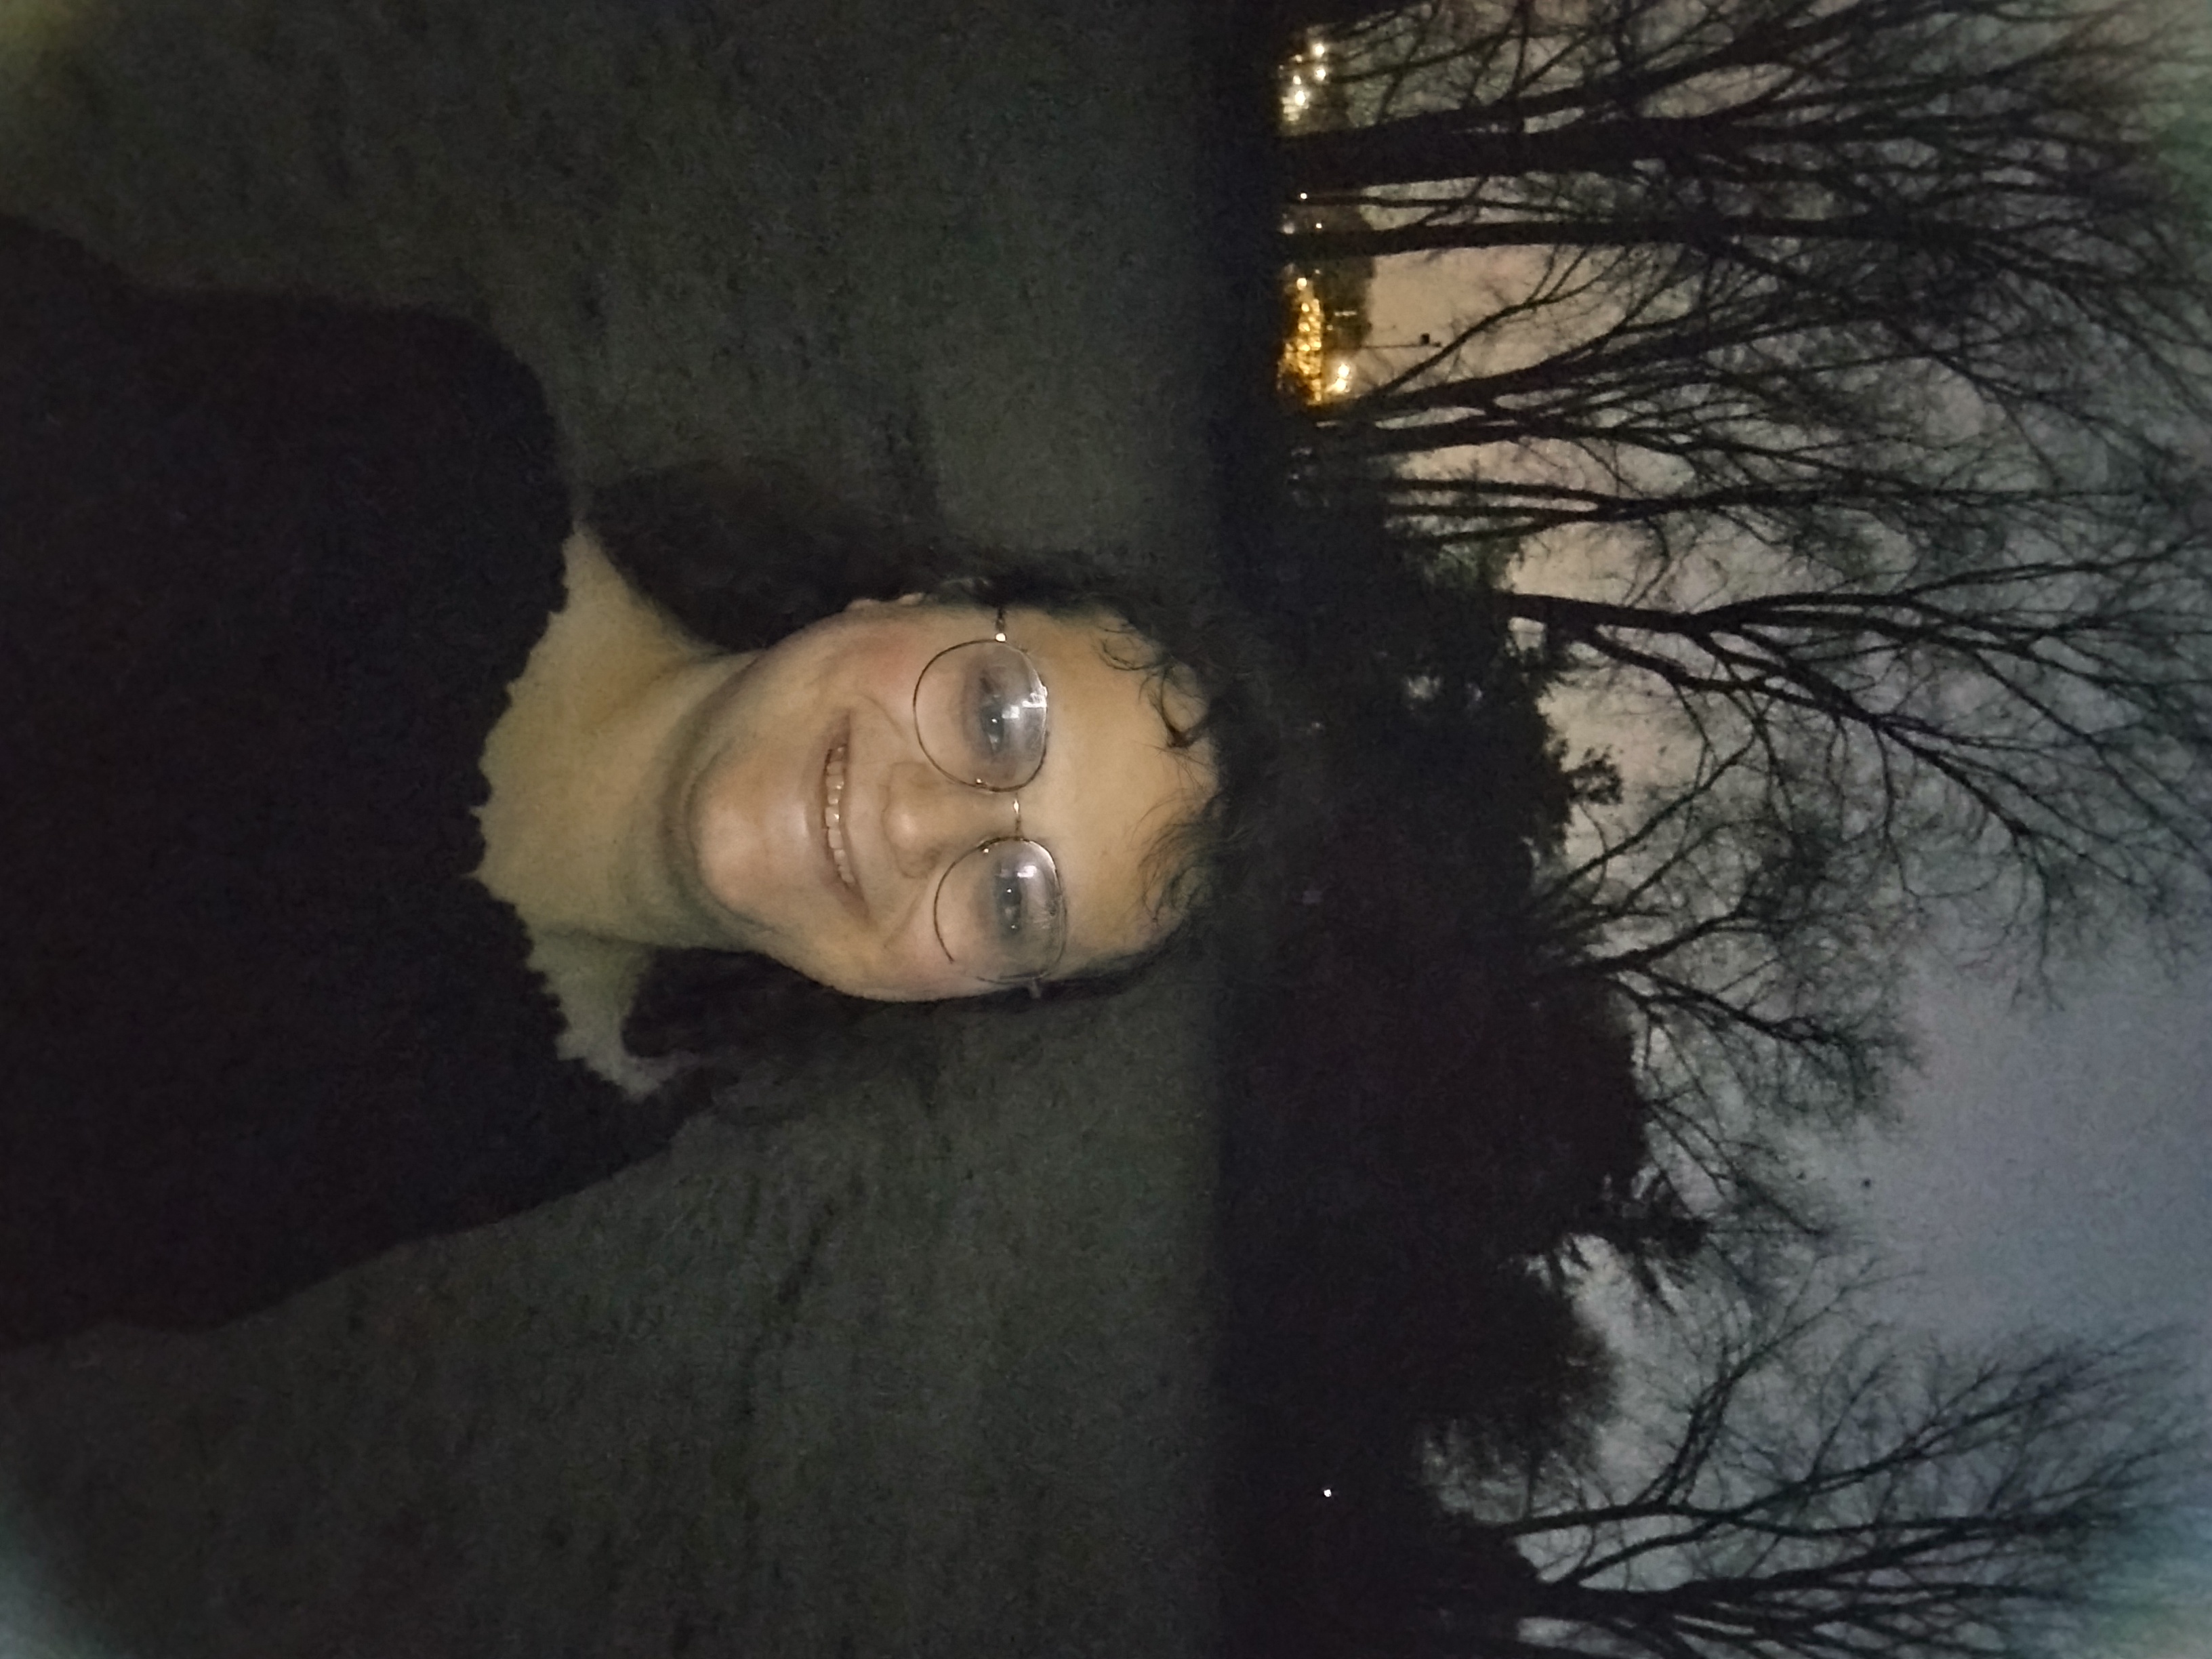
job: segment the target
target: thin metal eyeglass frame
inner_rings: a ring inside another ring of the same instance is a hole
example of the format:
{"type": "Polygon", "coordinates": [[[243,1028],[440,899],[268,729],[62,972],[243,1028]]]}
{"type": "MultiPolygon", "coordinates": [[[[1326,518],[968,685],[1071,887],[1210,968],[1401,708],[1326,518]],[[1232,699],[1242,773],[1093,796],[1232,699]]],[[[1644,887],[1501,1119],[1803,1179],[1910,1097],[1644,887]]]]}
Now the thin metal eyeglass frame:
{"type": "Polygon", "coordinates": [[[1066,933],[1064,894],[1056,862],[1048,847],[1022,835],[1019,792],[1036,777],[1048,752],[1051,735],[1049,692],[1040,668],[1025,650],[1006,639],[1004,607],[996,611],[991,635],[957,642],[933,655],[918,675],[909,704],[918,747],[939,775],[964,787],[988,793],[1011,796],[1014,811],[1013,833],[1009,836],[988,837],[947,864],[932,895],[932,924],[941,949],[955,967],[964,967],[945,940],[940,918],[943,893],[952,870],[969,858],[1009,842],[1019,842],[1037,849],[1055,890],[1061,895],[1060,937],[1051,959],[1035,973],[1004,980],[977,975],[986,983],[1012,988],[1027,985],[1033,996],[1041,994],[1042,982],[1065,954],[1066,933]],[[1017,784],[995,786],[953,773],[937,758],[922,736],[919,700],[923,683],[937,663],[956,652],[984,643],[1003,644],[1020,656],[1047,699],[1044,720],[1045,739],[1039,750],[1036,767],[1017,784]]]}

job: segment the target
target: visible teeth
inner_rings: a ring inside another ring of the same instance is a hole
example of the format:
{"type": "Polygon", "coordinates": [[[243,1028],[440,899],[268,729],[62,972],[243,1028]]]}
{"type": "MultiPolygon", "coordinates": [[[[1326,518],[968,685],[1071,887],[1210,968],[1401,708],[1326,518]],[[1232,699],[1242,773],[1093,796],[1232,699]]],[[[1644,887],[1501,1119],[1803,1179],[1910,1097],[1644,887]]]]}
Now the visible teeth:
{"type": "Polygon", "coordinates": [[[823,819],[827,841],[839,878],[848,887],[858,887],[847,849],[842,819],[842,801],[846,782],[847,746],[842,744],[831,751],[825,765],[823,819]]]}

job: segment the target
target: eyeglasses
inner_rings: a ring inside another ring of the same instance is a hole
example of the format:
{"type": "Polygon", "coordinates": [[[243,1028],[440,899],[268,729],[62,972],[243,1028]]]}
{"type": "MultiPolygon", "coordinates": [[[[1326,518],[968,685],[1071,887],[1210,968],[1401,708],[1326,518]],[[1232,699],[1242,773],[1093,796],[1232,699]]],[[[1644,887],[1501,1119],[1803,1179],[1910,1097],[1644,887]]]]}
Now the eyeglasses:
{"type": "MultiPolygon", "coordinates": [[[[991,637],[957,644],[932,657],[917,679],[914,696],[915,724],[923,753],[941,773],[963,786],[994,793],[1013,793],[1035,779],[1043,762],[1048,734],[1047,690],[1032,659],[1006,641],[1001,610],[991,637]]],[[[940,878],[933,906],[936,934],[950,961],[988,983],[1036,985],[1058,963],[1066,945],[1066,907],[1056,866],[1047,848],[1021,835],[1020,801],[1015,798],[1013,835],[986,841],[953,861],[940,878]]]]}

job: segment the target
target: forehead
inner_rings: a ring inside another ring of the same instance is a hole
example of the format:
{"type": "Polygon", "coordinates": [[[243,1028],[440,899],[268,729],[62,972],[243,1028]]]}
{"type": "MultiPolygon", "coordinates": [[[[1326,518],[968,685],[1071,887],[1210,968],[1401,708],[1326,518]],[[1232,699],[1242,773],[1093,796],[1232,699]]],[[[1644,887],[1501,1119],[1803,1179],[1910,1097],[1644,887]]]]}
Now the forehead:
{"type": "Polygon", "coordinates": [[[1066,617],[1016,607],[1006,612],[1005,635],[1034,659],[1047,689],[1050,733],[1043,768],[1022,793],[1024,830],[1051,849],[1066,890],[1071,930],[1062,973],[1149,948],[1175,920],[1160,913],[1162,887],[1173,871],[1160,867],[1162,841],[1202,808],[1215,784],[1205,748],[1177,748],[1169,724],[1187,727],[1202,711],[1196,696],[1150,669],[1156,649],[1111,615],[1096,612],[1066,617]]]}

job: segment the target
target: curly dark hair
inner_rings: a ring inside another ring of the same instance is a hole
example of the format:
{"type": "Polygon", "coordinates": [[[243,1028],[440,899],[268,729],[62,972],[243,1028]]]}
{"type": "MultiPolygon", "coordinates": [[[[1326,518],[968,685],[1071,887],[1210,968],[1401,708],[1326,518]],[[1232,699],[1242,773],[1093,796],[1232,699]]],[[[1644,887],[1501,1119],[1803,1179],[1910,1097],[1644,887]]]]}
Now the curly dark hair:
{"type": "MultiPolygon", "coordinates": [[[[1154,948],[1042,988],[1054,997],[1091,995],[1118,988],[1166,951],[1189,944],[1217,911],[1231,854],[1255,837],[1260,802],[1271,793],[1277,723],[1255,636],[1217,590],[1195,582],[1146,585],[1111,573],[1084,556],[1020,556],[854,511],[789,472],[702,465],[643,475],[592,492],[581,515],[622,574],[697,640],[732,652],[763,648],[856,600],[929,592],[987,607],[1026,606],[1064,617],[1107,612],[1129,628],[1127,667],[1151,677],[1175,746],[1206,745],[1218,787],[1202,807],[1165,835],[1154,854],[1163,906],[1181,914],[1182,924],[1154,948]],[[1170,683],[1196,694],[1202,714],[1184,727],[1168,720],[1164,691],[1170,683]]],[[[679,1060],[691,1094],[764,1059],[793,1058],[864,1021],[909,1021],[934,1005],[880,1005],[831,990],[763,956],[692,949],[658,952],[624,1024],[623,1042],[641,1058],[679,1060]]],[[[1018,990],[961,1003],[1026,1006],[1038,993],[1018,990]]]]}

